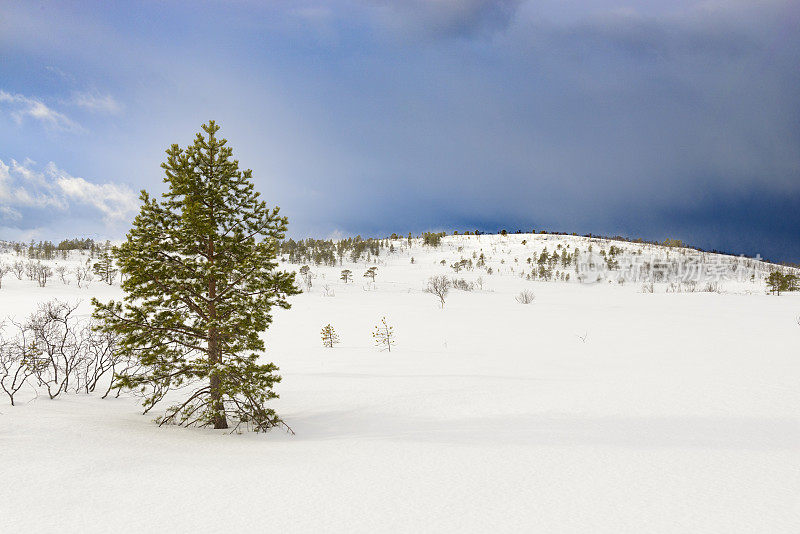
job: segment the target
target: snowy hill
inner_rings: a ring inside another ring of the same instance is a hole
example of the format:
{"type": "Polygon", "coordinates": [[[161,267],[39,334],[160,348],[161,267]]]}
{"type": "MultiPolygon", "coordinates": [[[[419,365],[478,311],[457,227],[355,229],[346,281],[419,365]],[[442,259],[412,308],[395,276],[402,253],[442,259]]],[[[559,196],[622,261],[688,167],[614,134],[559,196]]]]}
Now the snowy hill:
{"type": "MultiPolygon", "coordinates": [[[[0,395],[0,532],[106,531],[111,524],[121,532],[164,531],[394,532],[797,532],[800,519],[798,464],[800,457],[800,368],[798,361],[800,294],[767,295],[765,279],[777,266],[749,259],[671,247],[559,235],[444,236],[438,246],[426,246],[421,238],[385,240],[353,258],[349,249],[334,266],[285,255],[287,269],[309,266],[307,291],[292,299],[293,309],[279,312],[266,336],[268,360],[279,364],[283,378],[274,407],[297,433],[241,434],[156,426],[131,394],[103,400],[96,394],[65,394],[53,400],[27,386],[14,408],[0,395]],[[424,290],[430,277],[443,275],[457,282],[443,304],[424,290]],[[371,334],[384,316],[398,340],[390,352],[378,350],[371,334]],[[334,349],[322,347],[320,329],[330,323],[342,340],[334,349]],[[526,290],[536,297],[524,305],[517,298],[526,290]],[[341,280],[343,269],[352,271],[353,282],[341,280]],[[362,275],[376,265],[375,280],[362,275]]],[[[73,272],[90,258],[75,252],[47,264],[65,268],[65,284],[56,273],[45,285],[8,273],[1,282],[0,316],[22,318],[48,299],[82,300],[78,312],[88,317],[90,297],[119,298],[121,289],[95,279],[79,289],[73,272]]],[[[6,251],[0,262],[28,261],[6,251]]]]}

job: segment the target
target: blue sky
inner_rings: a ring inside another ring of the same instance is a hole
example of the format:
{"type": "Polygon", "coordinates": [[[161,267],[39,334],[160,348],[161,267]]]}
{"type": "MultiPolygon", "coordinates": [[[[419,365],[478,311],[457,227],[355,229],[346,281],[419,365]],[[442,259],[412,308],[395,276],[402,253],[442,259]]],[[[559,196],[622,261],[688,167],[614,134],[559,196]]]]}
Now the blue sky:
{"type": "Polygon", "coordinates": [[[372,235],[439,229],[542,229],[663,239],[671,236],[700,246],[800,262],[800,1],[689,1],[456,0],[249,1],[42,2],[0,0],[0,238],[122,237],[136,210],[138,190],[163,191],[160,163],[170,143],[188,144],[203,122],[215,118],[243,166],[252,168],[258,189],[289,218],[291,236],[372,235]]]}

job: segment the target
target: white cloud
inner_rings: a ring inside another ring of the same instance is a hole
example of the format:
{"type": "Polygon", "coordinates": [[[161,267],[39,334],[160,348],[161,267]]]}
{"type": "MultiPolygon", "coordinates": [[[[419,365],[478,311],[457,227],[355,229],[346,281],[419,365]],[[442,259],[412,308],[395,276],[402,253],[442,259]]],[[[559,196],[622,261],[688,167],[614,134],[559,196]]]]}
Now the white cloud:
{"type": "Polygon", "coordinates": [[[107,94],[103,95],[95,91],[91,92],[74,92],[71,101],[72,104],[94,113],[101,113],[115,115],[120,113],[122,109],[121,104],[116,101],[112,96],[107,94]]]}
{"type": "Polygon", "coordinates": [[[36,120],[43,124],[47,127],[55,130],[72,131],[80,131],[81,127],[65,115],[49,107],[40,100],[35,98],[19,94],[12,94],[0,89],[0,105],[9,108],[11,116],[17,124],[21,124],[27,116],[36,120]]]}
{"type": "Polygon", "coordinates": [[[61,171],[56,171],[61,173],[56,180],[57,185],[67,198],[83,204],[92,206],[102,212],[107,222],[122,222],[130,219],[138,208],[138,201],[137,197],[130,188],[113,183],[95,184],[89,182],[82,178],[69,176],[61,171]]]}
{"type": "Polygon", "coordinates": [[[4,206],[0,205],[0,220],[12,221],[16,221],[21,220],[22,214],[17,210],[8,206],[4,206]]]}
{"type": "Polygon", "coordinates": [[[0,206],[9,207],[13,206],[28,208],[53,208],[59,210],[66,210],[68,205],[63,196],[53,191],[52,181],[43,174],[36,172],[32,167],[36,164],[32,160],[26,159],[22,164],[12,159],[9,166],[0,161],[0,206]]]}
{"type": "Polygon", "coordinates": [[[9,166],[5,164],[1,159],[0,162],[0,201],[4,198],[6,193],[7,185],[10,180],[9,166]]]}
{"type": "Polygon", "coordinates": [[[59,68],[55,66],[46,66],[45,69],[53,74],[57,77],[70,83],[73,84],[76,82],[75,77],[59,68]]]}
{"type": "Polygon", "coordinates": [[[138,209],[138,197],[128,186],[112,183],[93,183],[79,177],[75,177],[60,169],[52,162],[48,163],[42,171],[35,169],[35,162],[27,159],[21,163],[12,159],[9,165],[0,160],[0,217],[9,220],[22,220],[20,209],[45,209],[58,210],[68,216],[71,208],[90,207],[101,213],[104,224],[112,224],[129,221],[138,209]]]}

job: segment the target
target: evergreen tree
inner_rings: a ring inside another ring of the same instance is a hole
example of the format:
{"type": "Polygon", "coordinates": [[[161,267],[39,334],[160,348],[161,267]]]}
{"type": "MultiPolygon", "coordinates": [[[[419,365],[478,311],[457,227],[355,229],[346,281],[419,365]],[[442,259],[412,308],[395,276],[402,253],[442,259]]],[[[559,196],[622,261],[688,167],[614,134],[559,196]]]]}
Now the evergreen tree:
{"type": "Polygon", "coordinates": [[[332,326],[329,324],[322,328],[321,333],[322,338],[323,346],[330,348],[333,348],[335,344],[337,344],[340,342],[339,337],[332,326]]]}
{"type": "Polygon", "coordinates": [[[774,294],[780,295],[781,292],[790,291],[797,291],[797,277],[792,274],[784,274],[779,271],[773,271],[768,277],[766,282],[770,291],[774,294]]]}
{"type": "Polygon", "coordinates": [[[373,282],[374,282],[377,275],[377,271],[378,269],[376,266],[372,266],[365,272],[363,276],[366,278],[371,278],[373,282]]]}
{"type": "Polygon", "coordinates": [[[373,336],[376,345],[381,351],[386,350],[390,353],[392,346],[396,344],[393,327],[389,326],[384,316],[381,321],[381,324],[374,327],[373,336]]]}
{"type": "Polygon", "coordinates": [[[113,266],[113,260],[109,252],[105,252],[100,255],[99,260],[93,266],[93,272],[102,280],[109,285],[113,284],[118,271],[113,266]]]}
{"type": "Polygon", "coordinates": [[[159,201],[142,192],[142,206],[124,243],[112,251],[125,280],[122,284],[125,301],[102,303],[93,298],[95,317],[102,321],[104,330],[121,334],[120,351],[137,356],[142,367],[138,373],[118,375],[117,385],[142,390],[146,413],[172,389],[193,387],[187,399],[169,408],[159,423],[228,428],[228,417],[259,432],[283,422],[265,403],[276,396],[271,387],[280,380],[274,363],[258,364],[264,344],[259,335],[272,323],[271,307],[290,308],[287,297],[299,293],[294,283],[294,274],[276,270],[277,242],[284,237],[288,220],[280,215],[277,207],[270,209],[254,190],[251,170],[241,171],[226,140],[216,137],[219,127],[211,120],[186,150],[172,144],[162,165],[168,190],[159,201]]]}
{"type": "Polygon", "coordinates": [[[546,264],[549,260],[549,256],[547,250],[547,248],[545,247],[539,257],[537,261],[538,265],[542,265],[546,264]]]}
{"type": "Polygon", "coordinates": [[[797,275],[790,274],[786,274],[783,279],[784,285],[784,291],[798,291],[798,282],[799,280],[797,275]]]}
{"type": "Polygon", "coordinates": [[[341,271],[340,278],[342,280],[346,283],[345,284],[349,281],[352,281],[352,271],[348,269],[345,269],[341,271]]]}
{"type": "Polygon", "coordinates": [[[461,270],[467,267],[468,264],[466,260],[462,258],[462,259],[458,261],[453,263],[450,267],[457,273],[461,270]]]}
{"type": "Polygon", "coordinates": [[[777,271],[771,272],[766,281],[768,287],[770,292],[774,294],[780,295],[781,288],[782,284],[782,277],[781,273],[777,271]]]}

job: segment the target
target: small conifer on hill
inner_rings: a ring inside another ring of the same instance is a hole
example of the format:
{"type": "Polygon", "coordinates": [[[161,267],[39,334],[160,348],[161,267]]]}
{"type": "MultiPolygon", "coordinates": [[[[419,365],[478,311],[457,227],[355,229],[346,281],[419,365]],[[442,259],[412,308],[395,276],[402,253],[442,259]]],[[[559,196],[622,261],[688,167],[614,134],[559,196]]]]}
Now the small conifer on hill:
{"type": "Polygon", "coordinates": [[[321,333],[322,341],[324,346],[330,348],[334,348],[334,345],[340,342],[339,338],[331,324],[328,324],[322,328],[321,333]]]}
{"type": "Polygon", "coordinates": [[[378,268],[374,266],[372,266],[365,272],[363,276],[366,278],[371,278],[374,283],[377,273],[378,268]]]}
{"type": "Polygon", "coordinates": [[[374,327],[373,334],[372,334],[376,345],[381,351],[386,350],[391,353],[391,349],[396,343],[393,327],[388,325],[385,317],[383,317],[380,324],[374,327]]]}

